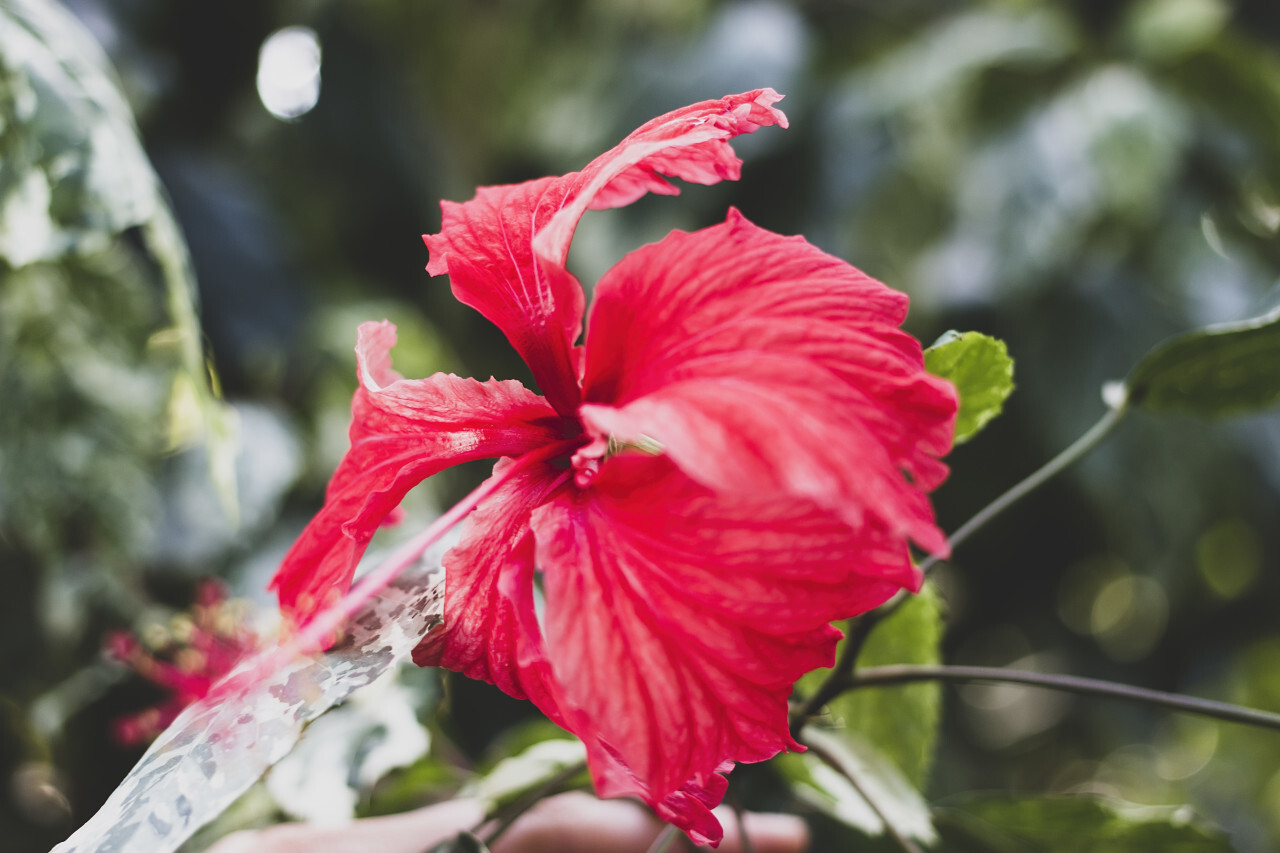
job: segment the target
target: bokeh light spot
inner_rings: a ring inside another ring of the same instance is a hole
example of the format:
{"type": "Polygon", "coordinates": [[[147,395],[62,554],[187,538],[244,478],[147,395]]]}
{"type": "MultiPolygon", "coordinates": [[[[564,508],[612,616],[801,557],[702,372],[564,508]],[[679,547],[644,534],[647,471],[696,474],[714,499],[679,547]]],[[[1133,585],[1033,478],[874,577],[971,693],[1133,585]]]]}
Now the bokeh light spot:
{"type": "Polygon", "coordinates": [[[1155,763],[1155,772],[1166,781],[1179,781],[1187,779],[1203,770],[1214,756],[1219,746],[1220,730],[1218,723],[1187,717],[1173,718],[1162,724],[1158,738],[1158,753],[1155,763]]]}
{"type": "Polygon", "coordinates": [[[1236,598],[1249,589],[1259,576],[1262,560],[1262,549],[1258,535],[1248,523],[1240,519],[1229,519],[1211,526],[1198,540],[1195,547],[1196,564],[1201,578],[1217,597],[1227,600],[1236,598]]]}
{"type": "Polygon", "coordinates": [[[1092,609],[1092,628],[1095,639],[1106,654],[1116,661],[1131,662],[1143,659],[1152,652],[1164,633],[1168,616],[1168,600],[1162,586],[1152,578],[1136,575],[1126,575],[1108,582],[1099,592],[1092,609]]]}
{"type": "Polygon", "coordinates": [[[1058,615],[1066,626],[1076,633],[1085,636],[1092,636],[1094,632],[1093,619],[1095,602],[1101,589],[1115,579],[1131,574],[1131,570],[1124,561],[1111,554],[1099,554],[1078,562],[1065,573],[1059,586],[1057,605],[1058,615]]]}
{"type": "Polygon", "coordinates": [[[317,34],[308,27],[292,26],[276,31],[264,41],[260,50],[256,82],[259,96],[264,106],[275,116],[284,120],[296,119],[310,111],[318,101],[320,89],[321,49],[317,34]]]}

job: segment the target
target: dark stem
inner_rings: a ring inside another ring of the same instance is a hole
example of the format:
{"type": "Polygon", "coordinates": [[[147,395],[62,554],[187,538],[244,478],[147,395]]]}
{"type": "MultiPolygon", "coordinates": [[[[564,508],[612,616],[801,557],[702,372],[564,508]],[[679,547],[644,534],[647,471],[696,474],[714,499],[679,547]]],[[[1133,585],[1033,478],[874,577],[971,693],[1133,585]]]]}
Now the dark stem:
{"type": "Polygon", "coordinates": [[[923,850],[897,828],[888,818],[874,799],[870,797],[861,782],[856,771],[845,762],[835,753],[827,749],[819,743],[815,743],[808,739],[805,744],[817,757],[848,780],[853,787],[883,824],[887,833],[905,853],[923,853],[923,850]]]}
{"type": "Polygon", "coordinates": [[[1171,710],[1280,731],[1280,714],[1185,695],[1152,690],[1119,683],[1067,675],[1041,673],[992,667],[931,665],[894,665],[865,668],[852,675],[847,682],[849,689],[903,684],[922,681],[964,682],[983,681],[1021,684],[1081,694],[1128,700],[1156,706],[1171,710]]]}
{"type": "Polygon", "coordinates": [[[840,654],[831,671],[815,691],[795,709],[790,714],[790,734],[795,739],[808,720],[820,712],[823,706],[840,694],[846,688],[862,644],[870,630],[871,625],[863,632],[860,627],[868,622],[869,613],[845,623],[847,638],[842,647],[840,654]]]}
{"type": "Polygon", "coordinates": [[[668,824],[660,833],[648,849],[647,853],[665,853],[678,836],[679,830],[676,826],[668,824]]]}
{"type": "Polygon", "coordinates": [[[740,846],[742,853],[756,853],[747,832],[744,817],[744,810],[737,792],[731,787],[728,793],[729,804],[734,814],[740,841],[740,846]]]}
{"type": "Polygon", "coordinates": [[[846,636],[839,657],[828,676],[811,696],[792,712],[790,730],[794,738],[807,721],[820,712],[823,706],[849,688],[850,678],[862,649],[875,627],[897,610],[910,596],[900,591],[894,598],[877,608],[851,620],[847,624],[846,636]]]}
{"type": "MultiPolygon", "coordinates": [[[[514,822],[544,798],[561,792],[569,781],[586,770],[586,762],[578,762],[563,769],[555,775],[517,799],[501,810],[499,814],[485,820],[495,819],[496,823],[483,840],[486,847],[492,847],[496,840],[509,829],[514,822]]],[[[479,834],[480,826],[472,834],[479,834]]]]}

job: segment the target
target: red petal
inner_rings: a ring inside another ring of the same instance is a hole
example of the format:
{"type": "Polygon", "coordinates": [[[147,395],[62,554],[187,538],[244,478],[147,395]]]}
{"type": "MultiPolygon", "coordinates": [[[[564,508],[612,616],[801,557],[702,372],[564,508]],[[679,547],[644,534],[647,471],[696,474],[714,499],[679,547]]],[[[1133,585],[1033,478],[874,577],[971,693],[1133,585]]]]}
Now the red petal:
{"type": "MultiPolygon", "coordinates": [[[[733,762],[725,762],[712,773],[697,775],[686,782],[684,786],[659,801],[650,803],[656,814],[664,820],[684,830],[695,843],[717,847],[723,838],[723,828],[712,811],[722,800],[728,788],[728,781],[725,775],[733,769],[733,762]]],[[[594,755],[591,768],[599,796],[610,796],[603,791],[613,791],[615,796],[629,796],[646,788],[628,768],[606,750],[594,755]]]]}
{"type": "Polygon", "coordinates": [[[718,491],[770,493],[804,498],[836,513],[856,527],[870,517],[937,553],[947,547],[923,490],[937,486],[947,471],[938,458],[949,450],[957,401],[951,385],[925,373],[919,343],[896,327],[905,315],[907,298],[798,238],[782,237],[754,226],[734,210],[726,223],[694,233],[677,232],[624,258],[597,286],[588,335],[583,420],[593,431],[625,441],[654,440],[689,476],[718,491]]]}
{"type": "MultiPolygon", "coordinates": [[[[442,626],[429,633],[412,653],[418,666],[441,666],[493,684],[516,698],[529,699],[554,720],[560,720],[535,612],[533,594],[534,542],[529,523],[530,512],[569,479],[569,473],[542,464],[514,478],[480,505],[469,517],[462,541],[445,555],[446,585],[442,626]]],[[[495,467],[495,478],[511,460],[502,460],[495,467]]]]}
{"type": "Polygon", "coordinates": [[[805,502],[750,499],[726,500],[689,479],[665,458],[623,453],[604,462],[590,489],[570,491],[534,511],[532,520],[546,593],[546,639],[568,726],[586,742],[598,791],[604,796],[639,795],[669,818],[710,838],[702,825],[715,772],[727,761],[760,761],[795,745],[787,730],[787,700],[796,677],[830,663],[839,633],[827,623],[879,605],[901,587],[919,585],[904,542],[873,523],[854,530],[833,515],[805,502]]]}
{"type": "Polygon", "coordinates": [[[784,115],[772,106],[781,96],[766,88],[688,106],[648,122],[580,172],[513,185],[481,188],[473,200],[464,204],[443,201],[441,233],[423,236],[432,256],[426,270],[433,275],[448,272],[455,296],[497,325],[529,365],[548,400],[561,414],[571,415],[580,401],[578,361],[573,345],[580,335],[584,302],[581,286],[565,267],[569,245],[579,219],[588,207],[613,207],[627,204],[649,191],[671,194],[678,191],[660,176],[666,175],[706,184],[738,177],[741,165],[727,140],[765,125],[786,124],[784,115]]]}
{"type": "Polygon", "coordinates": [[[412,487],[443,468],[474,459],[517,455],[559,439],[562,421],[545,401],[513,380],[481,382],[440,373],[422,380],[404,380],[391,367],[389,351],[395,340],[395,327],[387,322],[362,324],[356,348],[360,385],[354,396],[351,447],[329,483],[325,504],[294,544],[271,583],[286,615],[298,625],[349,588],[355,566],[380,524],[412,487]]]}
{"type": "Polygon", "coordinates": [[[655,811],[664,820],[686,831],[695,843],[718,846],[723,836],[723,830],[718,820],[711,810],[722,801],[728,787],[728,781],[722,774],[732,770],[732,763],[726,763],[712,773],[699,775],[685,784],[681,790],[674,792],[655,805],[655,811]]]}

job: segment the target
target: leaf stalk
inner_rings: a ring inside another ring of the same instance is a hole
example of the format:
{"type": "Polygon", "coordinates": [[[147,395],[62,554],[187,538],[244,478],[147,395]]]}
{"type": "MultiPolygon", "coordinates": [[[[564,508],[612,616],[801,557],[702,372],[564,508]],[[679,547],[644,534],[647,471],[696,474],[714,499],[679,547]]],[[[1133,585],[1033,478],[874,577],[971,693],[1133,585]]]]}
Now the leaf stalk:
{"type": "MultiPolygon", "coordinates": [[[[973,534],[1009,507],[1026,496],[1085,455],[1110,434],[1127,413],[1128,408],[1123,400],[1113,406],[1109,406],[1103,417],[1073,443],[1036,471],[1012,487],[980,511],[951,535],[948,540],[949,547],[953,550],[965,541],[973,534]]],[[[927,573],[943,559],[930,555],[919,564],[921,571],[927,573]]]]}

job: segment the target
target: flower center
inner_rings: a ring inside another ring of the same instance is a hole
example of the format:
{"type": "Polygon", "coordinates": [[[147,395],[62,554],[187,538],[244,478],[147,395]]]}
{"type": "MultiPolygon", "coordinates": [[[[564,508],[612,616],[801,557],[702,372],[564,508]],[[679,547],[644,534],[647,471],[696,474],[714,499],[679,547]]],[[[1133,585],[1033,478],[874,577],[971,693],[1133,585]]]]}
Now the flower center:
{"type": "Polygon", "coordinates": [[[628,450],[636,451],[649,455],[660,455],[663,451],[663,444],[648,436],[641,436],[631,441],[625,441],[612,436],[597,435],[587,444],[579,448],[573,455],[570,461],[574,472],[574,482],[580,489],[589,485],[598,473],[600,466],[611,457],[628,450]]]}
{"type": "Polygon", "coordinates": [[[600,464],[610,455],[609,450],[610,440],[604,436],[596,436],[587,444],[579,448],[573,455],[570,461],[574,472],[574,482],[580,488],[585,488],[595,477],[598,472],[600,464]]]}

